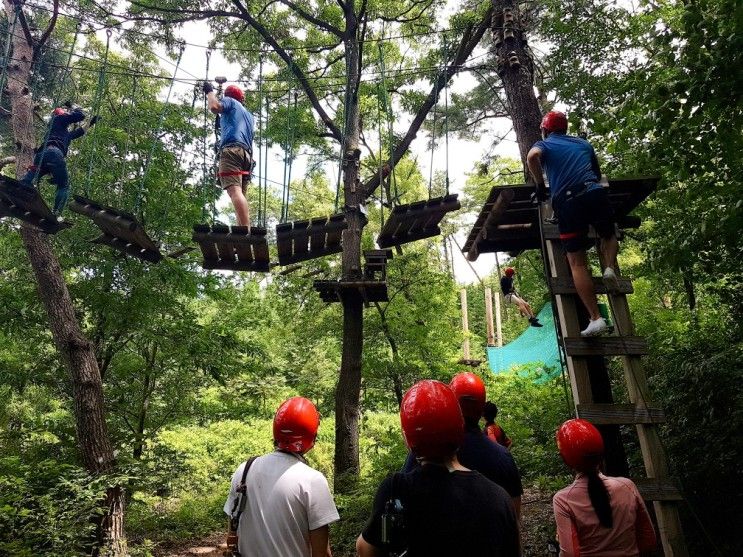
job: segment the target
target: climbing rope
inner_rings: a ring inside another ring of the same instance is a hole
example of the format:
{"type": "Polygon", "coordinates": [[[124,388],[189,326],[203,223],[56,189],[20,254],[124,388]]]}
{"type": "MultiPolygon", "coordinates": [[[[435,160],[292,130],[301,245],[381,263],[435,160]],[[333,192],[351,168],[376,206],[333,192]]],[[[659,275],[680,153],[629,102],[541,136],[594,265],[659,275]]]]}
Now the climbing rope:
{"type": "Polygon", "coordinates": [[[281,214],[280,221],[283,223],[288,221],[289,209],[290,186],[293,160],[293,146],[294,134],[293,115],[296,111],[297,103],[297,91],[290,91],[287,96],[287,123],[284,150],[284,169],[282,199],[281,214]],[[292,110],[292,94],[294,103],[292,110]]]}
{"type": "MultiPolygon", "coordinates": [[[[208,109],[206,96],[204,96],[203,105],[203,112],[204,116],[202,142],[202,153],[203,157],[202,162],[202,179],[204,183],[204,200],[202,212],[202,217],[205,222],[208,217],[209,189],[210,177],[208,173],[207,158],[207,144],[208,128],[209,124],[208,119],[208,109]]],[[[211,52],[210,49],[205,52],[206,58],[206,68],[205,81],[209,81],[209,72],[211,52]]]]}
{"type": "MultiPolygon", "coordinates": [[[[264,56],[262,51],[259,57],[258,88],[258,142],[258,160],[260,165],[263,161],[263,119],[262,115],[263,103],[263,66],[264,56]]],[[[263,198],[261,190],[261,180],[259,177],[257,185],[258,208],[257,213],[257,223],[265,228],[265,218],[263,203],[263,198]]]]}
{"type": "MultiPolygon", "coordinates": [[[[266,139],[264,165],[264,169],[262,173],[264,182],[263,189],[263,199],[264,215],[263,224],[265,228],[267,220],[267,213],[268,209],[267,204],[268,178],[267,176],[268,172],[268,162],[269,142],[267,137],[266,139]]],[[[266,119],[268,122],[268,116],[270,113],[270,100],[268,95],[266,95],[266,119]]]]}
{"type": "MultiPolygon", "coordinates": [[[[106,29],[107,38],[103,62],[99,70],[97,87],[93,105],[93,117],[97,117],[100,110],[100,106],[102,98],[103,90],[105,86],[109,50],[112,33],[112,29],[106,29]]],[[[88,167],[84,189],[86,197],[90,197],[90,189],[93,166],[97,143],[97,126],[93,126],[91,134],[91,148],[88,167]]]]}
{"type": "Polygon", "coordinates": [[[4,48],[2,72],[0,74],[0,103],[1,103],[6,81],[7,71],[9,64],[10,48],[15,31],[16,25],[19,18],[19,13],[21,9],[21,3],[16,3],[15,5],[14,16],[12,24],[8,26],[8,31],[4,48]]]}
{"type": "Polygon", "coordinates": [[[384,215],[384,197],[385,187],[383,181],[383,138],[382,127],[383,125],[382,116],[381,86],[378,82],[377,87],[377,98],[378,132],[379,151],[378,162],[378,169],[380,189],[380,229],[383,229],[385,220],[384,215]]]}
{"type": "Polygon", "coordinates": [[[157,139],[163,125],[165,117],[169,108],[169,101],[172,93],[175,80],[186,45],[181,44],[177,60],[166,98],[161,111],[158,122],[146,161],[143,169],[142,176],[138,190],[135,206],[135,214],[141,218],[141,208],[145,190],[146,180],[148,176],[155,149],[157,144],[157,139]]]}
{"type": "MultiPolygon", "coordinates": [[[[388,96],[386,82],[386,72],[381,40],[378,44],[378,48],[380,71],[382,86],[383,98],[382,98],[387,118],[389,150],[390,160],[392,157],[394,142],[393,117],[391,104],[391,100],[388,96]]],[[[388,195],[388,202],[390,206],[399,199],[396,177],[395,164],[392,164],[390,171],[390,182],[392,186],[392,198],[388,195]]],[[[385,32],[383,28],[382,34],[385,32]]]]}
{"type": "MultiPolygon", "coordinates": [[[[446,195],[449,195],[450,191],[449,160],[449,111],[448,113],[449,105],[449,79],[447,78],[445,82],[445,104],[444,125],[445,147],[445,185],[446,195]]],[[[444,37],[445,69],[449,61],[449,56],[447,36],[445,34],[444,37]]]]}

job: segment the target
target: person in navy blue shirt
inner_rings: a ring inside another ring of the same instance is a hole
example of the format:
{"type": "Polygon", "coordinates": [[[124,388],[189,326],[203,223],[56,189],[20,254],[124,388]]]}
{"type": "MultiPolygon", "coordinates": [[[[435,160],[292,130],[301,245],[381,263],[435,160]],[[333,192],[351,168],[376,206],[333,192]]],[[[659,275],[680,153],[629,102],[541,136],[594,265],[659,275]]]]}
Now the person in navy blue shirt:
{"type": "Polygon", "coordinates": [[[600,250],[606,265],[603,278],[608,287],[615,290],[618,286],[617,279],[613,266],[618,250],[618,243],[614,230],[614,219],[606,188],[601,185],[601,173],[595,152],[591,144],[584,139],[567,135],[568,122],[565,113],[551,110],[543,119],[541,125],[543,140],[536,142],[526,157],[529,170],[537,185],[537,195],[542,200],[546,188],[543,173],[546,173],[553,210],[557,216],[560,235],[567,256],[576,290],[591,319],[585,330],[581,331],[581,336],[596,336],[608,331],[608,325],[600,315],[586,252],[592,243],[587,236],[590,224],[594,227],[601,240],[600,250]]]}
{"type": "Polygon", "coordinates": [[[230,196],[235,212],[238,225],[250,227],[250,214],[246,194],[253,166],[252,151],[254,128],[254,117],[243,105],[245,95],[241,88],[235,85],[226,86],[222,100],[218,99],[214,93],[213,85],[209,81],[203,83],[203,90],[207,97],[208,106],[212,113],[220,115],[221,138],[219,146],[219,167],[218,174],[222,188],[230,196]]]}
{"type": "Polygon", "coordinates": [[[81,122],[85,119],[85,113],[79,108],[73,108],[69,106],[57,108],[53,111],[45,143],[37,149],[33,165],[29,167],[27,174],[21,179],[20,184],[33,189],[33,182],[46,175],[51,175],[51,182],[57,187],[53,209],[54,214],[59,217],[67,202],[69,195],[69,177],[66,162],[66,158],[71,141],[83,136],[89,127],[94,125],[98,120],[97,116],[92,117],[88,126],[80,126],[71,130],[67,129],[72,125],[81,122]]]}
{"type": "Polygon", "coordinates": [[[516,292],[513,278],[515,274],[515,269],[509,267],[505,269],[504,276],[500,278],[500,287],[506,303],[510,303],[517,306],[522,316],[527,317],[531,326],[536,327],[540,327],[544,326],[539,321],[530,305],[516,292]]]}
{"type": "MultiPolygon", "coordinates": [[[[457,457],[462,465],[481,474],[504,489],[511,496],[517,516],[520,516],[523,487],[521,477],[514,459],[507,449],[487,437],[479,426],[486,400],[486,391],[484,383],[476,374],[469,372],[456,374],[449,385],[460,404],[465,426],[465,435],[457,453],[457,457]]],[[[420,464],[414,454],[410,451],[401,472],[409,473],[419,468],[420,464]]]]}

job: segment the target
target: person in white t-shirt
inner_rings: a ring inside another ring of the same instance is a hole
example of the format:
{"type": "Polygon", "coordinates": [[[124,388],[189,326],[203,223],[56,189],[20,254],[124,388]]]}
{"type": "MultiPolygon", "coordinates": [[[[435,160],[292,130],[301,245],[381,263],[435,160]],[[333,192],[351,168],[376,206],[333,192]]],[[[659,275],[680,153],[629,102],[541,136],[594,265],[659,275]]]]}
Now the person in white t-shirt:
{"type": "Polygon", "coordinates": [[[293,397],[281,404],[276,413],[273,424],[275,451],[241,464],[233,474],[229,496],[224,507],[225,512],[232,518],[241,506],[240,493],[243,480],[245,487],[244,509],[239,515],[237,549],[241,557],[331,557],[328,525],[340,519],[326,480],[323,474],[307,465],[303,455],[314,446],[320,419],[319,413],[312,402],[302,397],[293,397]],[[244,481],[242,474],[249,461],[250,466],[244,481]]]}

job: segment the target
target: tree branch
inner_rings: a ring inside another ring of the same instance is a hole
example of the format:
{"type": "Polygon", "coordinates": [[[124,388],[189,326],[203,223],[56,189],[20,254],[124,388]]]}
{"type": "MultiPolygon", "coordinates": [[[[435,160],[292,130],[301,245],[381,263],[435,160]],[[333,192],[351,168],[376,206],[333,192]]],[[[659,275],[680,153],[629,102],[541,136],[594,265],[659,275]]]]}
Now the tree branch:
{"type": "Polygon", "coordinates": [[[300,17],[326,31],[340,38],[343,38],[343,32],[339,29],[323,20],[316,17],[306,11],[298,5],[290,0],[279,0],[279,2],[285,5],[295,12],[300,17]]]}
{"type": "Polygon", "coordinates": [[[237,17],[245,21],[257,32],[258,32],[279,56],[288,65],[290,70],[298,80],[313,107],[320,117],[323,122],[333,135],[336,140],[341,141],[342,137],[341,131],[322,106],[314,90],[311,86],[306,75],[302,71],[295,63],[293,59],[285,49],[280,46],[274,36],[260,23],[254,18],[250,14],[243,4],[238,0],[231,0],[240,13],[237,17]]]}
{"type": "Polygon", "coordinates": [[[29,27],[28,22],[22,9],[22,2],[19,0],[13,0],[12,3],[17,7],[18,19],[20,23],[27,43],[29,47],[34,48],[34,41],[29,27]]]}
{"type": "Polygon", "coordinates": [[[51,35],[56,25],[57,20],[59,11],[59,0],[53,0],[53,12],[48,25],[44,32],[42,34],[34,50],[34,60],[38,57],[41,49],[45,44],[51,35]]]}
{"type": "MultiPolygon", "coordinates": [[[[451,77],[458,71],[460,67],[469,57],[489,27],[493,10],[492,6],[484,15],[476,27],[470,26],[463,34],[453,60],[437,77],[428,96],[418,110],[411,124],[403,138],[394,149],[390,158],[385,165],[385,169],[391,169],[400,161],[411,145],[431,109],[437,103],[439,94],[451,77]]],[[[366,198],[373,193],[379,185],[380,179],[379,173],[376,173],[363,185],[366,198]]],[[[381,177],[384,178],[388,172],[381,177]]]]}

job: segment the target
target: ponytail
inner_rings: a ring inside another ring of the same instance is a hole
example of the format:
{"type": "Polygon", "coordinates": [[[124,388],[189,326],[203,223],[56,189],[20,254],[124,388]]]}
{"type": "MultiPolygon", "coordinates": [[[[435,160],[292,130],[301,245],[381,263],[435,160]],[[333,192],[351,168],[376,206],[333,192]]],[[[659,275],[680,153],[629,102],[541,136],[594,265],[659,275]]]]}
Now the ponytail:
{"type": "Polygon", "coordinates": [[[599,519],[600,524],[607,528],[611,528],[613,524],[612,511],[609,494],[603,482],[598,475],[598,471],[594,468],[586,473],[588,480],[588,492],[591,503],[599,519]]]}

